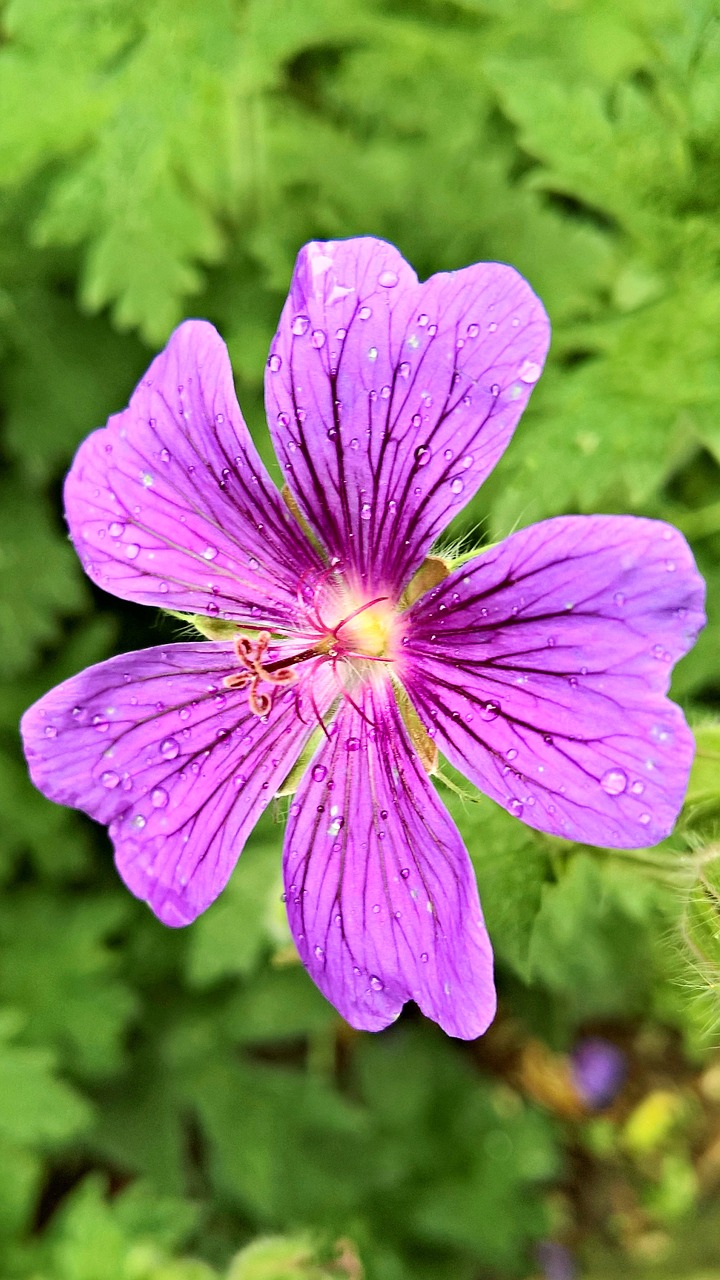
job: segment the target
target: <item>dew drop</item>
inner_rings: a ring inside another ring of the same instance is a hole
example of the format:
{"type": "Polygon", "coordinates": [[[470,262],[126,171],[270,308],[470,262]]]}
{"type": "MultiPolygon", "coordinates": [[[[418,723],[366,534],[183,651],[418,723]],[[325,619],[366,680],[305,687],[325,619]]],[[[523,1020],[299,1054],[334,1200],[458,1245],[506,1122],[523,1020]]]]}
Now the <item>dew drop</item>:
{"type": "Polygon", "coordinates": [[[378,284],[385,288],[394,288],[398,283],[398,275],[393,271],[387,270],[380,273],[378,277],[378,284]]]}
{"type": "Polygon", "coordinates": [[[310,323],[309,317],[304,314],[297,314],[294,319],[291,327],[293,335],[298,336],[304,335],[308,330],[310,323]]]}
{"type": "Polygon", "coordinates": [[[464,490],[464,483],[461,477],[457,476],[450,482],[450,489],[453,494],[458,495],[464,490]]]}
{"type": "Polygon", "coordinates": [[[282,366],[282,361],[280,356],[274,353],[270,355],[268,362],[268,366],[271,372],[274,373],[278,372],[282,366]]]}
{"type": "Polygon", "coordinates": [[[626,789],[628,780],[626,774],[621,769],[610,769],[603,774],[600,780],[600,784],[602,788],[608,795],[615,796],[623,793],[626,789]]]}
{"type": "Polygon", "coordinates": [[[630,790],[633,794],[638,795],[642,795],[645,789],[644,784],[638,780],[631,785],[630,790]]]}
{"type": "Polygon", "coordinates": [[[325,955],[323,948],[317,944],[314,949],[315,957],[319,960],[323,960],[325,955]]]}
{"type": "Polygon", "coordinates": [[[370,521],[372,514],[372,506],[368,503],[362,503],[360,510],[360,518],[364,521],[370,521]]]}
{"type": "Polygon", "coordinates": [[[120,783],[120,778],[118,774],[112,771],[106,771],[101,776],[100,780],[102,784],[106,789],[111,790],[115,788],[120,783]]]}
{"type": "Polygon", "coordinates": [[[517,757],[518,753],[516,749],[511,748],[505,753],[507,761],[512,761],[517,757]]]}
{"type": "Polygon", "coordinates": [[[521,817],[523,812],[523,804],[516,796],[509,799],[507,805],[508,811],[515,817],[521,817]]]}
{"type": "Polygon", "coordinates": [[[125,525],[119,522],[114,522],[109,525],[109,532],[112,538],[120,538],[124,531],[125,525]]]}
{"type": "Polygon", "coordinates": [[[518,374],[519,380],[527,384],[533,384],[537,382],[541,372],[541,366],[537,363],[530,360],[526,360],[521,367],[518,374]]]}
{"type": "Polygon", "coordinates": [[[380,992],[384,990],[384,985],[380,978],[375,975],[371,975],[369,979],[370,985],[373,990],[377,992],[380,992]]]}
{"type": "Polygon", "coordinates": [[[131,543],[126,546],[125,551],[126,557],[133,562],[137,557],[139,555],[140,549],[139,545],[135,543],[131,543]]]}
{"type": "Polygon", "coordinates": [[[432,456],[431,450],[425,445],[417,447],[414,454],[416,462],[418,468],[422,468],[426,466],[430,463],[432,456]]]}
{"type": "Polygon", "coordinates": [[[151,801],[154,808],[164,808],[168,802],[168,792],[163,788],[158,787],[151,792],[151,801]]]}
{"type": "Polygon", "coordinates": [[[618,606],[623,606],[625,602],[625,595],[621,592],[616,592],[614,595],[614,603],[618,606]]]}
{"type": "Polygon", "coordinates": [[[352,737],[347,740],[346,746],[346,752],[355,752],[359,750],[360,746],[360,741],[357,737],[352,737]]]}
{"type": "Polygon", "coordinates": [[[650,823],[651,819],[651,815],[647,812],[640,815],[639,821],[641,825],[646,826],[650,823]]]}
{"type": "MultiPolygon", "coordinates": [[[[159,750],[161,755],[168,760],[173,760],[178,756],[180,748],[176,739],[169,737],[161,742],[159,750]]],[[[181,718],[186,718],[189,713],[188,708],[183,708],[187,715],[184,715],[181,710],[181,718]]]]}
{"type": "Polygon", "coordinates": [[[313,780],[319,783],[325,779],[327,775],[327,768],[322,765],[316,765],[312,771],[313,780]]]}
{"type": "Polygon", "coordinates": [[[132,825],[138,830],[142,830],[146,825],[146,821],[143,816],[138,814],[134,817],[132,821],[132,825]]]}
{"type": "Polygon", "coordinates": [[[91,725],[97,732],[104,733],[109,729],[109,724],[102,716],[97,715],[92,718],[91,725]]]}
{"type": "Polygon", "coordinates": [[[202,554],[204,559],[207,561],[214,561],[218,554],[218,550],[213,546],[207,546],[202,554]]]}
{"type": "Polygon", "coordinates": [[[481,719],[486,722],[491,722],[498,718],[501,709],[499,702],[489,701],[483,705],[483,707],[480,713],[481,719]]]}
{"type": "Polygon", "coordinates": [[[320,329],[313,330],[311,339],[313,347],[320,349],[325,345],[326,339],[326,335],[324,331],[320,329]]]}
{"type": "Polygon", "coordinates": [[[51,738],[55,738],[58,732],[56,727],[52,725],[46,725],[44,732],[46,737],[51,738]]]}
{"type": "Polygon", "coordinates": [[[462,460],[461,464],[463,468],[467,470],[472,464],[474,459],[472,455],[465,455],[462,460]]]}
{"type": "Polygon", "coordinates": [[[369,319],[372,315],[372,309],[368,306],[364,305],[359,309],[358,314],[360,320],[365,321],[369,319]]]}
{"type": "Polygon", "coordinates": [[[493,383],[490,389],[491,393],[494,397],[498,396],[500,391],[500,387],[498,383],[493,383]]]}
{"type": "Polygon", "coordinates": [[[398,367],[398,375],[403,379],[408,379],[410,372],[410,364],[406,361],[402,361],[398,367]]]}
{"type": "Polygon", "coordinates": [[[427,963],[429,958],[427,952],[422,952],[420,956],[420,959],[422,963],[427,963]]]}
{"type": "Polygon", "coordinates": [[[377,359],[378,355],[378,351],[375,346],[371,346],[368,350],[368,359],[373,362],[377,359]]]}

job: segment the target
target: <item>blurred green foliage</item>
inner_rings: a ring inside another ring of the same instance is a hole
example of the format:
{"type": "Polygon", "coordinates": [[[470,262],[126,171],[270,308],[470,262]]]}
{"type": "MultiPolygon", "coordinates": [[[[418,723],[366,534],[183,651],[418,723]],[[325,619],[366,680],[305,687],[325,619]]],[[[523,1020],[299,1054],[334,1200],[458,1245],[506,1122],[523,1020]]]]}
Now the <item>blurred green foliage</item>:
{"type": "Polygon", "coordinates": [[[558,1232],[585,1256],[590,1280],[630,1275],[715,1280],[720,1274],[711,1136],[719,1126],[711,1053],[720,1020],[720,724],[720,130],[720,5],[714,0],[49,0],[0,0],[0,674],[0,1274],[3,1280],[361,1280],[462,1280],[533,1275],[533,1243],[558,1232]],[[555,331],[549,364],[511,448],[456,530],[504,537],[514,526],[564,511],[630,511],[673,519],[689,536],[708,581],[710,624],[674,684],[699,732],[699,756],[683,819],[665,846],[630,857],[570,846],[537,835],[487,802],[444,792],[473,856],[498,963],[502,1016],[487,1043],[459,1047],[409,1010],[394,1029],[376,1038],[350,1033],[293,961],[279,896],[281,825],[264,818],[223,898],[188,932],[167,932],[117,883],[104,833],[32,792],[19,755],[16,726],[21,709],[57,680],[115,651],[173,637],[172,625],[92,591],[64,537],[58,486],[79,439],[123,405],[153,352],[186,314],[214,320],[229,344],[243,407],[265,458],[271,459],[260,399],[264,362],[298,247],[308,239],[363,234],[392,238],[422,275],[484,259],[512,261],[545,299],[555,331]],[[539,1042],[561,1057],[584,1027],[608,1026],[635,1056],[629,1110],[665,1076],[680,1119],[632,1146],[622,1134],[644,1133],[653,1109],[584,1124],[527,1080],[506,1042],[539,1042]]]}

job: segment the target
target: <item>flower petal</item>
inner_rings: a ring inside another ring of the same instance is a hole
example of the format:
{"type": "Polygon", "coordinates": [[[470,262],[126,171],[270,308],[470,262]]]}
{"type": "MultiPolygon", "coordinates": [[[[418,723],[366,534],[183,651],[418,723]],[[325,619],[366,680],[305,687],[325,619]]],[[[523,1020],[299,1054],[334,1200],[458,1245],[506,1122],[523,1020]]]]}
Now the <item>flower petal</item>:
{"type": "Polygon", "coordinates": [[[266,405],[276,449],[298,503],[327,549],[361,575],[371,591],[392,584],[400,591],[442,529],[475,492],[503,453],[542,369],[549,341],[549,324],[542,306],[518,272],[502,264],[484,264],[434,276],[422,285],[393,245],[371,238],[307,245],[300,253],[266,372],[266,405]]]}
{"type": "MultiPolygon", "coordinates": [[[[119,872],[133,893],[146,901],[161,920],[168,925],[188,924],[214,900],[227,882],[249,832],[289,772],[316,724],[311,713],[298,718],[295,695],[305,692],[302,683],[279,691],[265,721],[249,710],[247,690],[225,690],[222,678],[238,668],[231,645],[202,642],[178,644],[122,655],[85,670],[48,693],[26,712],[21,725],[32,781],[49,799],[80,809],[109,826],[119,872]]],[[[326,705],[327,682],[321,677],[312,690],[319,705],[326,705]]]]}
{"type": "Polygon", "coordinates": [[[403,683],[442,752],[482,790],[532,826],[555,835],[613,847],[637,847],[657,843],[672,829],[683,798],[693,754],[693,739],[679,708],[665,698],[672,665],[690,648],[703,624],[704,587],[684,538],[675,529],[654,520],[607,516],[556,518],[522,530],[454,572],[411,608],[403,683]]]}
{"type": "Polygon", "coordinates": [[[331,738],[318,750],[292,805],[286,837],[284,874],[289,920],[304,965],[325,995],[355,1028],[379,1030],[393,1021],[409,998],[451,1035],[472,1039],[484,1031],[495,1013],[491,948],[483,922],[473,870],[458,831],[439,800],[409,742],[390,685],[379,679],[352,694],[358,706],[344,705],[331,738]]]}
{"type": "Polygon", "coordinates": [[[217,332],[207,322],[187,321],[177,329],[132,396],[129,407],[88,438],[79,449],[65,484],[66,514],[73,542],[89,576],[100,586],[122,598],[179,610],[217,615],[272,628],[290,625],[297,612],[297,585],[302,576],[321,567],[317,556],[267,475],[249,435],[236,401],[227,351],[217,332]]]}

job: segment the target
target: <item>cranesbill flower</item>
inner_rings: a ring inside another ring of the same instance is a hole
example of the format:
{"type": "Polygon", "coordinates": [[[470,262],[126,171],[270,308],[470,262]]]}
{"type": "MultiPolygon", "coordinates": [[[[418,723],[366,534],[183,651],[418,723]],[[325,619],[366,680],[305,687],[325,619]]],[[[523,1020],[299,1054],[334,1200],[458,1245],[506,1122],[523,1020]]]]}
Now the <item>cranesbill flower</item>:
{"type": "Polygon", "coordinates": [[[300,761],[305,767],[290,806],[283,855],[288,919],[301,959],[318,986],[352,1025],[376,1031],[394,1020],[408,998],[455,1036],[477,1037],[495,1013],[492,959],[469,856],[430,779],[439,750],[497,803],[541,831],[591,843],[629,847],[656,843],[671,830],[683,796],[693,747],[682,713],[665,698],[671,664],[689,648],[702,622],[702,586],[683,536],[661,522],[620,517],[561,517],[530,527],[454,568],[429,549],[499,460],[540,374],[549,341],[548,317],[525,281],[507,265],[481,264],[420,283],[392,245],[368,238],[308,245],[301,251],[266,369],[266,411],[289,495],[284,501],[261,462],[237,406],[226,349],[213,327],[197,320],[181,324],[122,412],[80,446],[65,486],[65,505],[72,539],[90,578],[118,596],[194,616],[205,638],[126,654],[92,667],[48,693],[25,714],[22,726],[33,781],[46,795],[108,824],[121,878],[168,925],[187,925],[220,894],[258,817],[300,761]]]}

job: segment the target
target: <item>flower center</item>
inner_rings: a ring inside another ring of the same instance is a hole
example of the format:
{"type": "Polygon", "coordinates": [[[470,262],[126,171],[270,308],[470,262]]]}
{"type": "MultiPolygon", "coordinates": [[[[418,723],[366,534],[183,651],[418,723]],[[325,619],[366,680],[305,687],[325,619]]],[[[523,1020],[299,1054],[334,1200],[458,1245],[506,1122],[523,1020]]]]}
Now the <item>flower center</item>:
{"type": "Polygon", "coordinates": [[[342,617],[332,628],[331,634],[339,650],[345,654],[361,657],[393,659],[398,638],[398,612],[388,600],[382,599],[357,604],[352,598],[343,603],[342,617]]]}

